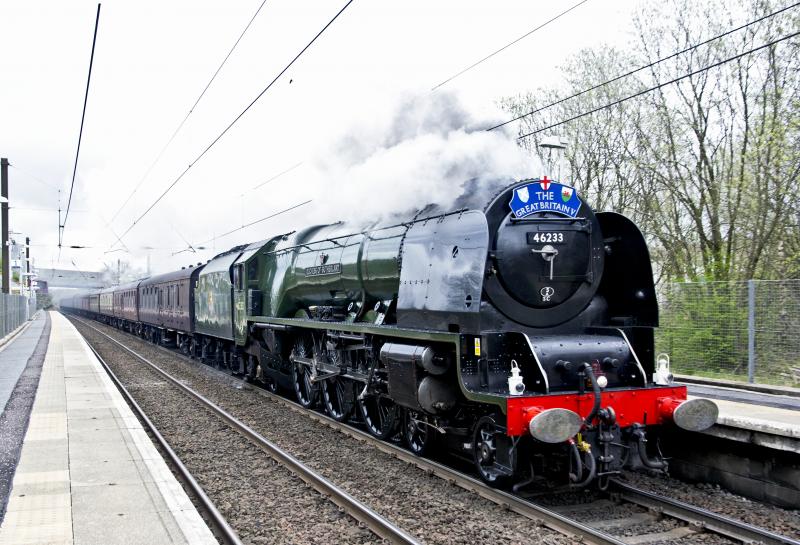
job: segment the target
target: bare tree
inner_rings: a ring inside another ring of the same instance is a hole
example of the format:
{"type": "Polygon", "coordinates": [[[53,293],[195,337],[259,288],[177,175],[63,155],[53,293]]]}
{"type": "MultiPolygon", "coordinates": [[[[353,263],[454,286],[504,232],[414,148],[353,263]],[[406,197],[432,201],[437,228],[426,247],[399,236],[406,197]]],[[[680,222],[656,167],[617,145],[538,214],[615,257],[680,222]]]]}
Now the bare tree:
{"type": "MultiPolygon", "coordinates": [[[[572,180],[598,208],[622,211],[640,224],[650,241],[659,274],[666,279],[709,279],[774,278],[797,273],[800,250],[800,180],[800,99],[798,39],[791,39],[707,71],[702,69],[797,30],[800,17],[792,10],[724,38],[703,46],[631,76],[526,118],[519,128],[522,135],[690,73],[697,73],[656,91],[558,127],[571,144],[568,153],[572,180]]],[[[771,1],[743,0],[731,10],[729,2],[713,1],[703,4],[690,0],[646,4],[632,22],[636,38],[630,49],[624,52],[605,47],[580,52],[562,68],[564,85],[558,90],[541,90],[502,101],[504,108],[517,115],[554,101],[557,95],[571,94],[690,46],[736,26],[744,19],[753,20],[779,8],[771,1]]],[[[535,153],[538,134],[522,144],[535,153]]]]}

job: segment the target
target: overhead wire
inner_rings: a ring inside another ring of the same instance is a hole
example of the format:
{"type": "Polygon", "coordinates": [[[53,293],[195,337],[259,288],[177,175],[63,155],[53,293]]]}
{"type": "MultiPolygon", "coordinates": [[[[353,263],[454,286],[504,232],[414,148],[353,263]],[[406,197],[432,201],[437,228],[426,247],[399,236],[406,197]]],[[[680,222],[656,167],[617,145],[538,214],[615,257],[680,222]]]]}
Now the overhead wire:
{"type": "MultiPolygon", "coordinates": [[[[142,246],[131,246],[127,252],[130,253],[130,250],[148,250],[168,252],[171,252],[182,249],[177,247],[164,247],[142,246]]],[[[104,247],[102,246],[69,245],[64,245],[63,248],[67,250],[70,249],[76,250],[91,249],[100,249],[104,247]]],[[[39,243],[32,243],[29,245],[33,247],[50,248],[57,248],[57,244],[39,243]]],[[[119,248],[113,251],[126,251],[123,248],[119,248]]],[[[197,245],[195,248],[200,249],[197,245]]]]}
{"type": "MultiPolygon", "coordinates": [[[[493,130],[500,127],[571,99],[605,86],[643,70],[714,41],[769,18],[787,10],[799,6],[800,2],[798,2],[755,20],[687,48],[655,61],[647,65],[628,72],[605,82],[596,85],[590,88],[533,111],[527,113],[490,128],[486,130],[493,130]]],[[[521,139],[546,130],[556,127],[574,120],[597,112],[603,109],[612,107],[623,102],[672,84],[707,70],[711,69],[753,53],[782,41],[795,37],[799,33],[795,33],[784,37],[769,43],[716,63],[682,76],[632,95],[584,113],[526,134],[519,137],[521,139]]],[[[217,137],[189,166],[145,212],[133,224],[122,236],[125,236],[135,224],[143,218],[183,176],[193,164],[197,162],[228,131],[253,105],[297,59],[341,13],[353,1],[351,0],[340,11],[300,53],[236,118],[217,137]]],[[[298,207],[310,203],[310,200],[293,206],[289,208],[234,229],[211,239],[209,241],[224,237],[298,207]]],[[[463,71],[435,87],[435,89],[481,63],[530,34],[530,32],[524,36],[469,67],[463,71]]],[[[298,167],[301,163],[295,165],[252,188],[253,191],[281,176],[298,167]]],[[[198,98],[187,116],[173,135],[173,139],[181,127],[204,94],[213,79],[212,79],[198,98]]],[[[584,0],[546,23],[547,24],[577,7],[581,4],[589,0],[584,0]]],[[[222,66],[221,64],[214,76],[215,78],[222,66]]],[[[156,162],[161,158],[157,157],[156,162]]],[[[533,32],[543,25],[532,31],[533,32]]],[[[264,2],[260,5],[263,6],[264,2]]]]}
{"type": "Polygon", "coordinates": [[[254,191],[271,182],[294,170],[303,164],[302,160],[291,167],[271,177],[265,181],[258,184],[250,189],[250,191],[254,191]]]}
{"type": "Polygon", "coordinates": [[[601,106],[539,129],[529,132],[518,137],[519,140],[550,129],[554,128],[614,106],[678,82],[690,77],[717,67],[741,58],[784,41],[800,35],[800,31],[798,31],[751,49],[744,52],[717,62],[705,67],[693,71],[668,81],[611,102],[603,106],[601,106]]]}
{"type": "MultiPolygon", "coordinates": [[[[13,206],[9,206],[9,210],[20,210],[38,212],[49,212],[58,211],[58,208],[41,208],[33,207],[13,206]]],[[[73,209],[73,213],[86,213],[90,212],[89,210],[79,209],[73,209]]]]}
{"type": "Polygon", "coordinates": [[[691,51],[768,19],[796,7],[800,6],[800,1],[790,5],[737,27],[698,43],[664,57],[658,59],[646,65],[636,68],[625,73],[591,87],[550,103],[486,129],[487,131],[491,131],[563,103],[608,85],[691,51]]]}
{"type": "Polygon", "coordinates": [[[202,243],[204,245],[210,242],[213,242],[219,239],[227,236],[244,229],[273,218],[310,203],[314,199],[310,199],[303,202],[296,204],[284,209],[234,229],[220,235],[215,236],[202,243]]]}
{"type": "Polygon", "coordinates": [[[92,71],[96,42],[100,14],[101,4],[98,2],[95,26],[88,73],[85,94],[80,127],[79,136],[69,195],[68,202],[63,222],[59,226],[59,247],[61,247],[63,240],[63,234],[68,218],[70,209],[80,152],[83,131],[92,71]]]}
{"type": "Polygon", "coordinates": [[[477,61],[433,87],[430,91],[434,91],[457,78],[498,54],[538,31],[553,22],[587,2],[589,0],[582,0],[548,20],[516,39],[488,55],[477,61]]]}
{"type": "Polygon", "coordinates": [[[122,234],[119,238],[123,238],[175,187],[191,168],[195,164],[211,150],[223,137],[277,81],[334,22],[349,7],[353,0],[348,0],[344,6],[325,25],[277,75],[272,80],[204,149],[177,177],[142,214],[137,217],[133,222],[122,234]]]}
{"type": "Polygon", "coordinates": [[[127,246],[120,238],[115,231],[112,226],[103,216],[98,214],[98,215],[110,232],[120,244],[125,251],[129,251],[127,246]]]}
{"type": "Polygon", "coordinates": [[[202,91],[172,134],[148,168],[143,176],[119,208],[115,212],[110,221],[112,223],[149,176],[152,170],[161,159],[165,152],[174,140],[204,96],[217,76],[220,72],[260,12],[267,0],[263,0],[244,28],[239,36],[207,83],[202,91]]]}
{"type": "Polygon", "coordinates": [[[49,183],[19,167],[14,163],[9,162],[9,166],[17,170],[24,175],[33,180],[48,187],[54,191],[59,191],[59,188],[49,183]]]}
{"type": "Polygon", "coordinates": [[[174,252],[172,255],[176,255],[185,251],[190,251],[193,253],[197,253],[197,249],[202,250],[206,248],[201,245],[196,248],[181,234],[181,233],[170,221],[170,225],[173,230],[183,241],[187,246],[187,247],[179,251],[174,252]]]}
{"type": "Polygon", "coordinates": [[[286,169],[278,173],[271,176],[266,180],[250,188],[245,190],[237,196],[242,201],[242,207],[243,205],[243,200],[246,195],[259,189],[265,185],[289,173],[297,168],[303,164],[303,160],[286,169]]]}
{"type": "MultiPolygon", "coordinates": [[[[63,246],[63,248],[70,249],[91,249],[98,248],[94,246],[74,245],[67,246],[63,246]]],[[[56,248],[60,247],[56,244],[31,244],[31,246],[41,247],[56,248]]]]}
{"type": "Polygon", "coordinates": [[[272,176],[266,180],[242,192],[238,197],[240,199],[242,215],[242,225],[244,222],[244,200],[245,196],[259,189],[265,185],[285,175],[294,170],[304,163],[301,161],[290,167],[272,176]]]}

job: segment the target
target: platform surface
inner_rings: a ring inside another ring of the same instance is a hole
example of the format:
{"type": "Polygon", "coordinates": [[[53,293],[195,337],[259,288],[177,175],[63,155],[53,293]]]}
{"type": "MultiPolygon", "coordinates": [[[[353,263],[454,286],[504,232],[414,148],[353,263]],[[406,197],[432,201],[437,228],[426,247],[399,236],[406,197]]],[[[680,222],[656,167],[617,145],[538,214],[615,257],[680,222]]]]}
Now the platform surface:
{"type": "Polygon", "coordinates": [[[726,388],[699,388],[689,386],[689,397],[706,397],[716,403],[719,408],[719,415],[716,425],[707,430],[707,434],[742,442],[751,443],[775,449],[800,453],[800,408],[797,404],[798,398],[762,393],[744,392],[738,393],[726,388]]]}
{"type": "Polygon", "coordinates": [[[74,327],[59,313],[51,312],[52,328],[39,384],[5,516],[0,527],[0,544],[74,544],[78,545],[195,544],[205,545],[217,542],[124,400],[74,327]]]}
{"type": "Polygon", "coordinates": [[[736,386],[715,386],[704,384],[688,384],[687,387],[689,395],[709,398],[709,399],[730,401],[739,403],[783,409],[787,409],[793,411],[800,411],[800,396],[753,391],[734,387],[736,386]]]}
{"type": "Polygon", "coordinates": [[[687,386],[689,397],[704,397],[712,400],[720,407],[720,422],[729,425],[734,425],[738,423],[745,427],[756,426],[766,426],[774,429],[778,434],[800,438],[800,398],[792,396],[780,395],[756,392],[727,387],[691,384],[687,386]]]}
{"type": "Polygon", "coordinates": [[[720,410],[719,423],[730,426],[768,432],[778,435],[800,439],[800,411],[795,409],[779,408],[771,406],[753,404],[720,399],[714,399],[720,410]]]}
{"type": "MultiPolygon", "coordinates": [[[[19,378],[35,348],[44,327],[45,321],[43,313],[39,313],[30,323],[22,326],[24,329],[9,342],[0,347],[0,414],[3,411],[19,378]]],[[[9,337],[16,335],[12,333],[9,337]]]]}

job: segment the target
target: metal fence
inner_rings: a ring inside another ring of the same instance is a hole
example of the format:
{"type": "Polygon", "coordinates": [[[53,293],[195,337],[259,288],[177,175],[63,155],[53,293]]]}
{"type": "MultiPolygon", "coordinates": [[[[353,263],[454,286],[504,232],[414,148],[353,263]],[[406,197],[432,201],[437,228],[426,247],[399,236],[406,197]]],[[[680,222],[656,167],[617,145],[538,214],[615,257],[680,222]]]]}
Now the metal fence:
{"type": "Polygon", "coordinates": [[[656,334],[656,352],[669,354],[673,373],[713,377],[752,382],[800,386],[800,278],[795,280],[726,282],[676,283],[663,285],[659,292],[661,325],[656,334]]]}
{"type": "Polygon", "coordinates": [[[0,294],[0,339],[13,331],[32,317],[36,310],[36,301],[32,298],[30,299],[22,295],[0,294]]]}

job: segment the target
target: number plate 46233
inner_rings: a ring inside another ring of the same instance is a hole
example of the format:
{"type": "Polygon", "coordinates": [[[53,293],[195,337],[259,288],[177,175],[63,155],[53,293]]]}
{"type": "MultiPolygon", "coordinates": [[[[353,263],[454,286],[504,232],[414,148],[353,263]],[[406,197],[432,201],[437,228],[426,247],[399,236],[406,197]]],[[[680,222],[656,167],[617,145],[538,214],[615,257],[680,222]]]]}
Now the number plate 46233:
{"type": "Polygon", "coordinates": [[[564,243],[564,232],[537,232],[535,233],[527,232],[527,244],[543,244],[564,243]]]}

